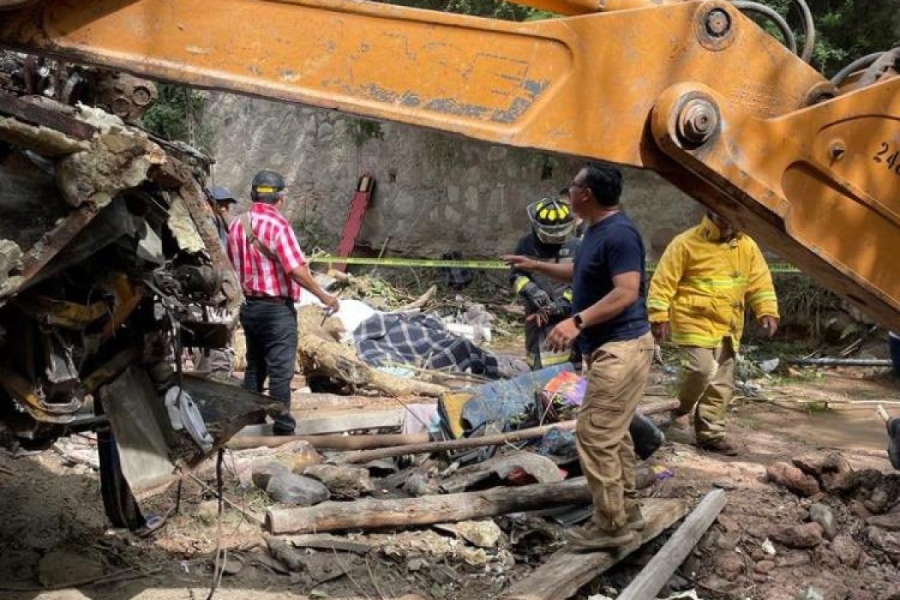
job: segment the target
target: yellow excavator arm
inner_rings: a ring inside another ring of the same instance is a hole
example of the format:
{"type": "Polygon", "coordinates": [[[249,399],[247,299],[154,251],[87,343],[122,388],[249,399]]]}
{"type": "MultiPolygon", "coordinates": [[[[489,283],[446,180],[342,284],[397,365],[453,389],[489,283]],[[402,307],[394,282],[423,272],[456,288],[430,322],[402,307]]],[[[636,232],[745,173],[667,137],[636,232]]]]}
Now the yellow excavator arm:
{"type": "Polygon", "coordinates": [[[900,330],[900,261],[888,257],[900,244],[900,79],[890,75],[850,91],[840,90],[732,5],[719,0],[531,0],[527,3],[570,16],[524,23],[506,22],[351,0],[0,0],[0,46],[113,68],[156,79],[315,106],[421,126],[496,143],[584,157],[655,170],[685,192],[729,218],[790,261],[891,328],[900,330]]]}

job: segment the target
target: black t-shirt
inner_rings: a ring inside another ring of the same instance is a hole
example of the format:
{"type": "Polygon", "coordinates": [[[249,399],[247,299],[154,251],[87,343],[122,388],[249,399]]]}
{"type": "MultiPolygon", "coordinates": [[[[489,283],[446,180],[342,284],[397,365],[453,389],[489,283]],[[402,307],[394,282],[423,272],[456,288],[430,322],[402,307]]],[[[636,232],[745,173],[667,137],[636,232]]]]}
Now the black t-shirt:
{"type": "Polygon", "coordinates": [[[573,314],[589,308],[614,289],[613,277],[628,272],[638,271],[641,275],[640,295],[637,301],[611,320],[600,324],[585,328],[578,337],[579,349],[586,356],[606,342],[636,339],[650,330],[646,305],[646,285],[645,252],[643,241],[633,222],[623,212],[618,212],[593,225],[586,230],[574,262],[573,287],[573,314]]]}

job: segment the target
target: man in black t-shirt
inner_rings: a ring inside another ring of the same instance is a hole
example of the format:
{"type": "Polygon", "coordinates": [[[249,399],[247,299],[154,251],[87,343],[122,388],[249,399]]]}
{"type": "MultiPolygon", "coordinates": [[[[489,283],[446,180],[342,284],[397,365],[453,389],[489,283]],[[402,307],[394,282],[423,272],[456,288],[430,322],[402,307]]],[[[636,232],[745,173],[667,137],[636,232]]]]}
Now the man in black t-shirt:
{"type": "Polygon", "coordinates": [[[559,280],[573,282],[573,316],[560,322],[548,336],[547,343],[551,349],[561,350],[577,343],[587,367],[588,387],[575,429],[580,461],[592,493],[594,508],[592,520],[584,526],[567,532],[566,537],[576,547],[594,550],[617,549],[635,540],[636,532],[646,526],[636,500],[635,477],[635,458],[629,426],[646,386],[655,346],[648,320],[645,296],[646,285],[645,252],[641,236],[632,222],[620,209],[622,178],[618,169],[597,163],[588,163],[574,178],[568,191],[573,210],[585,220],[585,232],[573,265],[543,263],[521,256],[503,257],[516,269],[541,273],[559,280]]]}

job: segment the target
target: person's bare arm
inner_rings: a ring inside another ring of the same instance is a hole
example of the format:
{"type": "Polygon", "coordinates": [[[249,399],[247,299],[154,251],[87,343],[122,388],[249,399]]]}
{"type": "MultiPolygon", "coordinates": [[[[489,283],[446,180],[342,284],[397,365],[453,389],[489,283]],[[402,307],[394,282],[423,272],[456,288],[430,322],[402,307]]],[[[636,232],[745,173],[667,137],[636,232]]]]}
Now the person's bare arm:
{"type": "Polygon", "coordinates": [[[504,255],[500,257],[513,268],[531,272],[537,272],[562,282],[571,282],[574,270],[574,263],[570,262],[564,263],[558,263],[538,261],[524,256],[516,255],[504,255]]]}
{"type": "Polygon", "coordinates": [[[312,275],[307,265],[303,265],[294,269],[290,274],[293,280],[316,296],[327,307],[332,310],[339,310],[339,301],[335,296],[328,293],[322,288],[312,275]]]}

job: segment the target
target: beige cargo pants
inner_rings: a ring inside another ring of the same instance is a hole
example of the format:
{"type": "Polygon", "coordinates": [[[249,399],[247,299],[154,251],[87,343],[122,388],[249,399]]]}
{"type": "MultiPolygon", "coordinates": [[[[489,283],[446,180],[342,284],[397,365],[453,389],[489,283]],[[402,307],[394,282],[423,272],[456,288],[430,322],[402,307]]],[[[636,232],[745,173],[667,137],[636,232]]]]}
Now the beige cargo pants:
{"type": "Polygon", "coordinates": [[[698,443],[716,441],[725,439],[725,420],[727,408],[733,396],[734,384],[735,354],[730,337],[725,337],[720,346],[714,349],[694,347],[682,347],[682,377],[679,394],[680,410],[681,414],[691,414],[698,443]]]}
{"type": "Polygon", "coordinates": [[[594,507],[593,523],[600,529],[614,532],[628,522],[628,511],[636,507],[635,468],[636,462],[629,427],[637,406],[644,393],[652,361],[655,343],[652,334],[648,333],[638,339],[608,343],[595,350],[585,363],[587,374],[587,387],[584,402],[577,418],[576,437],[579,459],[591,491],[594,507]]]}

